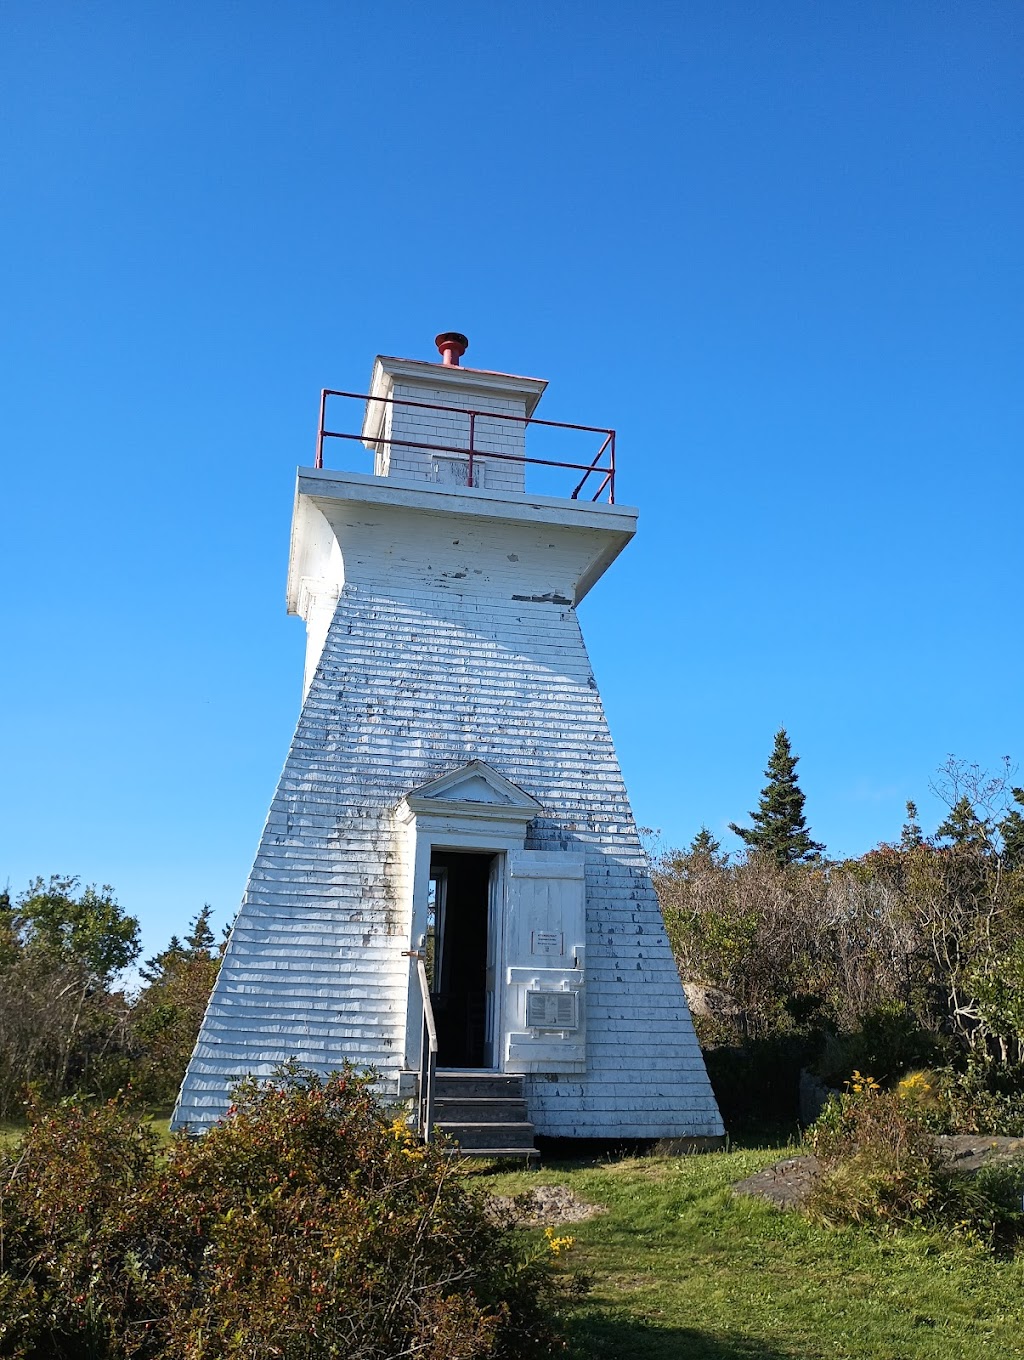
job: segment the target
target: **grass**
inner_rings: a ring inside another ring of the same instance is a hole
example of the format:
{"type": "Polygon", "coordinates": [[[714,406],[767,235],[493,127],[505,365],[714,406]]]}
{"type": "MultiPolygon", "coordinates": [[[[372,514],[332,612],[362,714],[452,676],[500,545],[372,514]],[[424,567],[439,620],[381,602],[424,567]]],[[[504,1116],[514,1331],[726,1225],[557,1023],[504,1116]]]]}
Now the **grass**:
{"type": "MultiPolygon", "coordinates": [[[[169,1123],[171,1114],[171,1107],[152,1108],[147,1114],[151,1126],[157,1134],[161,1143],[166,1143],[170,1141],[169,1123]]],[[[28,1127],[24,1121],[0,1121],[0,1150],[19,1141],[28,1127]]]]}
{"type": "Polygon", "coordinates": [[[0,1121],[0,1149],[17,1142],[25,1131],[25,1123],[14,1121],[0,1121]]]}
{"type": "Polygon", "coordinates": [[[606,1206],[609,1213],[562,1230],[577,1238],[566,1264],[592,1277],[592,1292],[569,1316],[573,1356],[590,1360],[792,1360],[1003,1360],[1024,1355],[1024,1261],[994,1258],[982,1248],[908,1232],[878,1239],[861,1230],[825,1230],[756,1198],[733,1196],[730,1185],[786,1154],[783,1149],[763,1149],[678,1157],[551,1165],[534,1172],[484,1172],[477,1182],[493,1193],[515,1194],[540,1183],[567,1184],[582,1198],[606,1206]]]}
{"type": "Polygon", "coordinates": [[[170,1122],[173,1107],[155,1107],[149,1110],[147,1114],[152,1129],[156,1132],[161,1143],[165,1144],[171,1141],[170,1122]]]}

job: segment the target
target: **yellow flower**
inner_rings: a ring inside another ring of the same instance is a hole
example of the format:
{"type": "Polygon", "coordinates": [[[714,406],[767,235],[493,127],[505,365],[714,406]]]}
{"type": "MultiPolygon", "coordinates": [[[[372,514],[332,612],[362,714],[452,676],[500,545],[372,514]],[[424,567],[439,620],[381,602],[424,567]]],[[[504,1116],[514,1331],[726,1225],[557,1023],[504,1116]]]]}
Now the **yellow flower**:
{"type": "Polygon", "coordinates": [[[934,1089],[925,1072],[916,1071],[901,1080],[897,1088],[897,1093],[901,1099],[918,1100],[926,1100],[932,1093],[934,1089]]]}
{"type": "Polygon", "coordinates": [[[551,1227],[545,1228],[545,1235],[549,1247],[552,1253],[557,1256],[561,1251],[571,1249],[575,1242],[574,1236],[555,1236],[555,1230],[551,1227]]]}
{"type": "Polygon", "coordinates": [[[862,1074],[859,1070],[855,1069],[850,1080],[846,1082],[847,1087],[854,1093],[858,1094],[866,1092],[872,1093],[881,1091],[879,1083],[871,1076],[862,1074]]]}

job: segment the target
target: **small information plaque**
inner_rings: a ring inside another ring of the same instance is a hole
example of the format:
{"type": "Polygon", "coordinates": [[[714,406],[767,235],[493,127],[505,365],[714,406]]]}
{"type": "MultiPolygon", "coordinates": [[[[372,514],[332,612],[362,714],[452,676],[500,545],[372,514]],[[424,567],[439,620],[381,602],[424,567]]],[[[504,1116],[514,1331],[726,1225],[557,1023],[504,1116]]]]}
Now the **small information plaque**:
{"type": "Polygon", "coordinates": [[[561,955],[563,951],[563,936],[561,932],[555,931],[533,931],[531,939],[531,952],[535,955],[561,955]]]}
{"type": "Polygon", "coordinates": [[[577,994],[573,992],[552,992],[528,991],[526,995],[526,1024],[530,1028],[571,1030],[578,1028],[577,994]]]}

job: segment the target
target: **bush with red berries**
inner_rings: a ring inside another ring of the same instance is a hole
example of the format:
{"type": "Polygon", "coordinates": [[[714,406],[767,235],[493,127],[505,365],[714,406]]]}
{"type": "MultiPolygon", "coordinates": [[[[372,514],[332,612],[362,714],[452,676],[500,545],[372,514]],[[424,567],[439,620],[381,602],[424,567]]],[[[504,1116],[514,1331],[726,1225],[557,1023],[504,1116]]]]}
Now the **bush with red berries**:
{"type": "Polygon", "coordinates": [[[242,1083],[230,1115],[200,1139],[180,1134],[166,1151],[143,1123],[118,1101],[92,1108],[71,1101],[53,1110],[35,1109],[24,1140],[0,1159],[0,1355],[26,1360],[219,1360],[223,1357],[376,1360],[407,1355],[427,1360],[547,1356],[562,1348],[553,1322],[565,1287],[553,1254],[527,1250],[512,1229],[498,1225],[443,1151],[417,1142],[402,1117],[382,1108],[367,1078],[349,1070],[325,1079],[294,1070],[273,1084],[242,1083]]]}

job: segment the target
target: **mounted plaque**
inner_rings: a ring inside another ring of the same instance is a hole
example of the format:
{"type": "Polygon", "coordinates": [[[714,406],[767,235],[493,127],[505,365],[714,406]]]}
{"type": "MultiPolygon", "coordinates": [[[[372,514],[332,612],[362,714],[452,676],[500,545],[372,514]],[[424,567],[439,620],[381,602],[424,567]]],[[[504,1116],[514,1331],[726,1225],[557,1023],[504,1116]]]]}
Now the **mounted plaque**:
{"type": "Polygon", "coordinates": [[[578,991],[544,991],[528,990],[526,994],[526,1026],[530,1029],[574,1030],[579,1027],[578,1012],[578,991]]]}
{"type": "Polygon", "coordinates": [[[562,955],[563,951],[563,935],[561,931],[553,930],[534,930],[531,934],[531,954],[547,956],[562,955]]]}

